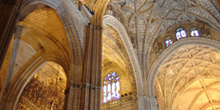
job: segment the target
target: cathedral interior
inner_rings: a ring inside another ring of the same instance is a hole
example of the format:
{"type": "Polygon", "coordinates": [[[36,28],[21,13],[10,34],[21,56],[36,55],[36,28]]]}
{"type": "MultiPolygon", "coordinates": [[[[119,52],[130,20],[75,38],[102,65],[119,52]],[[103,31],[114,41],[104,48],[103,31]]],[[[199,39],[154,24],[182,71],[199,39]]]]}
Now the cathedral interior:
{"type": "Polygon", "coordinates": [[[0,110],[220,110],[220,0],[0,0],[0,106],[0,110]]]}

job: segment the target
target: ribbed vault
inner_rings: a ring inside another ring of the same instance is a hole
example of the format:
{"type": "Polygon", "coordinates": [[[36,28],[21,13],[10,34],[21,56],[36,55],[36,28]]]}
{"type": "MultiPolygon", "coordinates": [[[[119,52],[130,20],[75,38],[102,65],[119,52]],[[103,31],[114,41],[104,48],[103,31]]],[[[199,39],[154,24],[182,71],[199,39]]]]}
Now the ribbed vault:
{"type": "Polygon", "coordinates": [[[70,81],[70,68],[72,65],[72,52],[70,42],[63,24],[57,13],[54,9],[47,7],[43,7],[35,10],[25,17],[25,19],[17,24],[17,29],[14,35],[13,47],[12,54],[9,65],[7,76],[9,78],[8,82],[8,91],[4,98],[5,102],[2,105],[3,109],[14,109],[18,103],[19,98],[22,92],[26,85],[29,81],[45,62],[51,61],[56,63],[63,67],[67,77],[66,81],[70,81]]]}
{"type": "Polygon", "coordinates": [[[219,10],[217,4],[215,0],[111,0],[108,5],[108,9],[105,14],[110,14],[114,16],[122,22],[126,30],[129,35],[137,53],[138,58],[143,67],[148,66],[148,62],[150,58],[150,54],[153,44],[155,40],[158,36],[164,34],[172,26],[178,24],[182,22],[203,22],[207,24],[218,31],[219,31],[220,24],[219,26],[220,18],[219,10]],[[110,10],[113,13],[109,13],[110,10]]]}
{"type": "Polygon", "coordinates": [[[160,107],[164,110],[179,110],[186,109],[193,110],[197,109],[204,110],[208,108],[214,110],[219,108],[220,98],[220,59],[220,52],[208,47],[202,46],[192,45],[188,45],[190,46],[185,46],[181,48],[169,57],[166,61],[161,67],[158,74],[156,81],[156,94],[158,103],[160,107]]]}
{"type": "Polygon", "coordinates": [[[68,63],[70,63],[71,59],[71,52],[70,45],[66,32],[60,19],[55,10],[51,9],[53,8],[48,8],[38,9],[34,11],[25,18],[24,21],[19,22],[17,27],[18,27],[17,33],[15,35],[15,39],[17,39],[16,44],[13,46],[17,46],[17,50],[13,50],[18,53],[14,53],[15,57],[15,65],[13,69],[13,75],[17,73],[15,72],[22,71],[19,69],[26,69],[28,65],[22,65],[26,63],[26,62],[30,62],[36,59],[41,56],[43,56],[46,54],[52,54],[57,55],[57,58],[52,58],[52,55],[50,58],[54,61],[62,65],[67,71],[68,69],[68,63]]]}

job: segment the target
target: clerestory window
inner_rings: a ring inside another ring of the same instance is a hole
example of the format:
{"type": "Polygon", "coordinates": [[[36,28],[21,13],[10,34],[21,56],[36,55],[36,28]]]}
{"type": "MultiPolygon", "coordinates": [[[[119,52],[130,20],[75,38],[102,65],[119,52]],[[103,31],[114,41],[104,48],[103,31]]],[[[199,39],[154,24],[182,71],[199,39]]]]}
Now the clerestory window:
{"type": "Polygon", "coordinates": [[[192,37],[196,36],[200,36],[199,32],[196,28],[192,28],[191,31],[191,36],[194,36],[192,37]]]}
{"type": "Polygon", "coordinates": [[[177,40],[181,39],[182,38],[187,37],[186,32],[183,28],[179,28],[178,30],[177,28],[176,35],[177,40]]]}
{"type": "Polygon", "coordinates": [[[165,43],[166,43],[166,47],[169,47],[172,43],[173,45],[173,39],[172,41],[171,37],[167,37],[165,43]]]}

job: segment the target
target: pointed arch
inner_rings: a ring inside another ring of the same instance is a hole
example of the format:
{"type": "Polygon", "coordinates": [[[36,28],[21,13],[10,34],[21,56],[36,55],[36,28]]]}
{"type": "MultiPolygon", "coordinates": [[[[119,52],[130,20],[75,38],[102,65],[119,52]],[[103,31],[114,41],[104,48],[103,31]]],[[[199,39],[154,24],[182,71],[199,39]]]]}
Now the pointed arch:
{"type": "MultiPolygon", "coordinates": [[[[143,86],[143,81],[140,67],[138,61],[137,57],[133,48],[133,46],[124,27],[117,19],[112,16],[108,15],[105,15],[103,19],[103,25],[108,25],[114,28],[119,33],[119,37],[120,37],[126,49],[127,53],[129,57],[129,59],[132,65],[132,69],[133,69],[136,82],[137,91],[138,99],[142,99],[144,94],[143,86]]],[[[138,106],[139,104],[139,109],[141,109],[141,105],[142,106],[145,104],[140,104],[144,102],[139,100],[138,103],[139,103],[138,106]]]]}
{"type": "MultiPolygon", "coordinates": [[[[23,20],[30,14],[35,10],[41,8],[41,6],[45,7],[49,7],[53,9],[57,13],[58,17],[64,26],[65,34],[67,34],[67,41],[70,45],[70,49],[71,51],[69,56],[65,56],[61,55],[59,51],[47,52],[39,54],[34,55],[33,58],[31,58],[26,62],[22,66],[18,71],[19,74],[20,72],[20,76],[17,76],[11,80],[11,75],[7,76],[6,85],[9,85],[4,89],[7,91],[11,91],[9,92],[5,92],[4,94],[3,100],[1,103],[1,108],[6,109],[15,109],[18,100],[22,91],[27,83],[33,75],[33,73],[39,69],[45,62],[50,61],[55,62],[62,66],[67,74],[66,76],[68,76],[67,81],[67,87],[78,77],[82,75],[82,68],[81,70],[82,65],[83,49],[84,26],[88,24],[90,22],[85,18],[84,18],[72,1],[67,1],[69,0],[64,1],[50,0],[27,0],[23,3],[23,7],[22,7],[20,20],[23,20]],[[66,60],[65,57],[71,57],[69,61],[66,60]],[[69,65],[66,64],[69,63],[69,65]],[[9,106],[4,106],[7,105],[9,106]]],[[[42,33],[40,34],[45,34],[45,36],[52,37],[54,36],[46,33],[42,33]]],[[[12,66],[14,61],[10,61],[9,67],[12,66]]],[[[15,54],[16,54],[17,51],[13,49],[12,54],[15,54]]],[[[53,38],[49,39],[54,42],[57,42],[53,38]]],[[[19,41],[19,38],[15,38],[15,40],[19,41]]],[[[66,89],[70,91],[70,92],[73,90],[66,89]]],[[[23,30],[19,28],[18,30],[23,30]]],[[[56,43],[59,45],[59,42],[56,43]]],[[[72,100],[69,102],[72,103],[72,100]]],[[[16,55],[14,57],[15,60],[16,55]]],[[[17,32],[20,33],[22,32],[17,32]]]]}

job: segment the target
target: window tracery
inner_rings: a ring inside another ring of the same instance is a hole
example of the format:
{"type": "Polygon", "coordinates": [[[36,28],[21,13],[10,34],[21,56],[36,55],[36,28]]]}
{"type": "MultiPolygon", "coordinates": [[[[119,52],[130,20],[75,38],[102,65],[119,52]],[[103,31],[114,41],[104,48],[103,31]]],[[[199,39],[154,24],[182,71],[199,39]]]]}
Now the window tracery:
{"type": "Polygon", "coordinates": [[[103,92],[103,103],[107,103],[106,102],[120,99],[120,88],[119,75],[114,72],[113,72],[109,74],[105,77],[104,81],[103,92]]]}
{"type": "Polygon", "coordinates": [[[177,28],[176,35],[177,40],[181,39],[182,38],[187,37],[186,32],[183,28],[179,28],[178,30],[177,28]]]}
{"type": "Polygon", "coordinates": [[[169,47],[172,43],[173,45],[173,39],[172,41],[171,37],[167,37],[165,43],[166,43],[166,47],[169,47]]]}
{"type": "Polygon", "coordinates": [[[195,37],[199,36],[200,36],[199,32],[195,27],[191,29],[191,36],[194,36],[192,37],[197,36],[195,37]]]}

